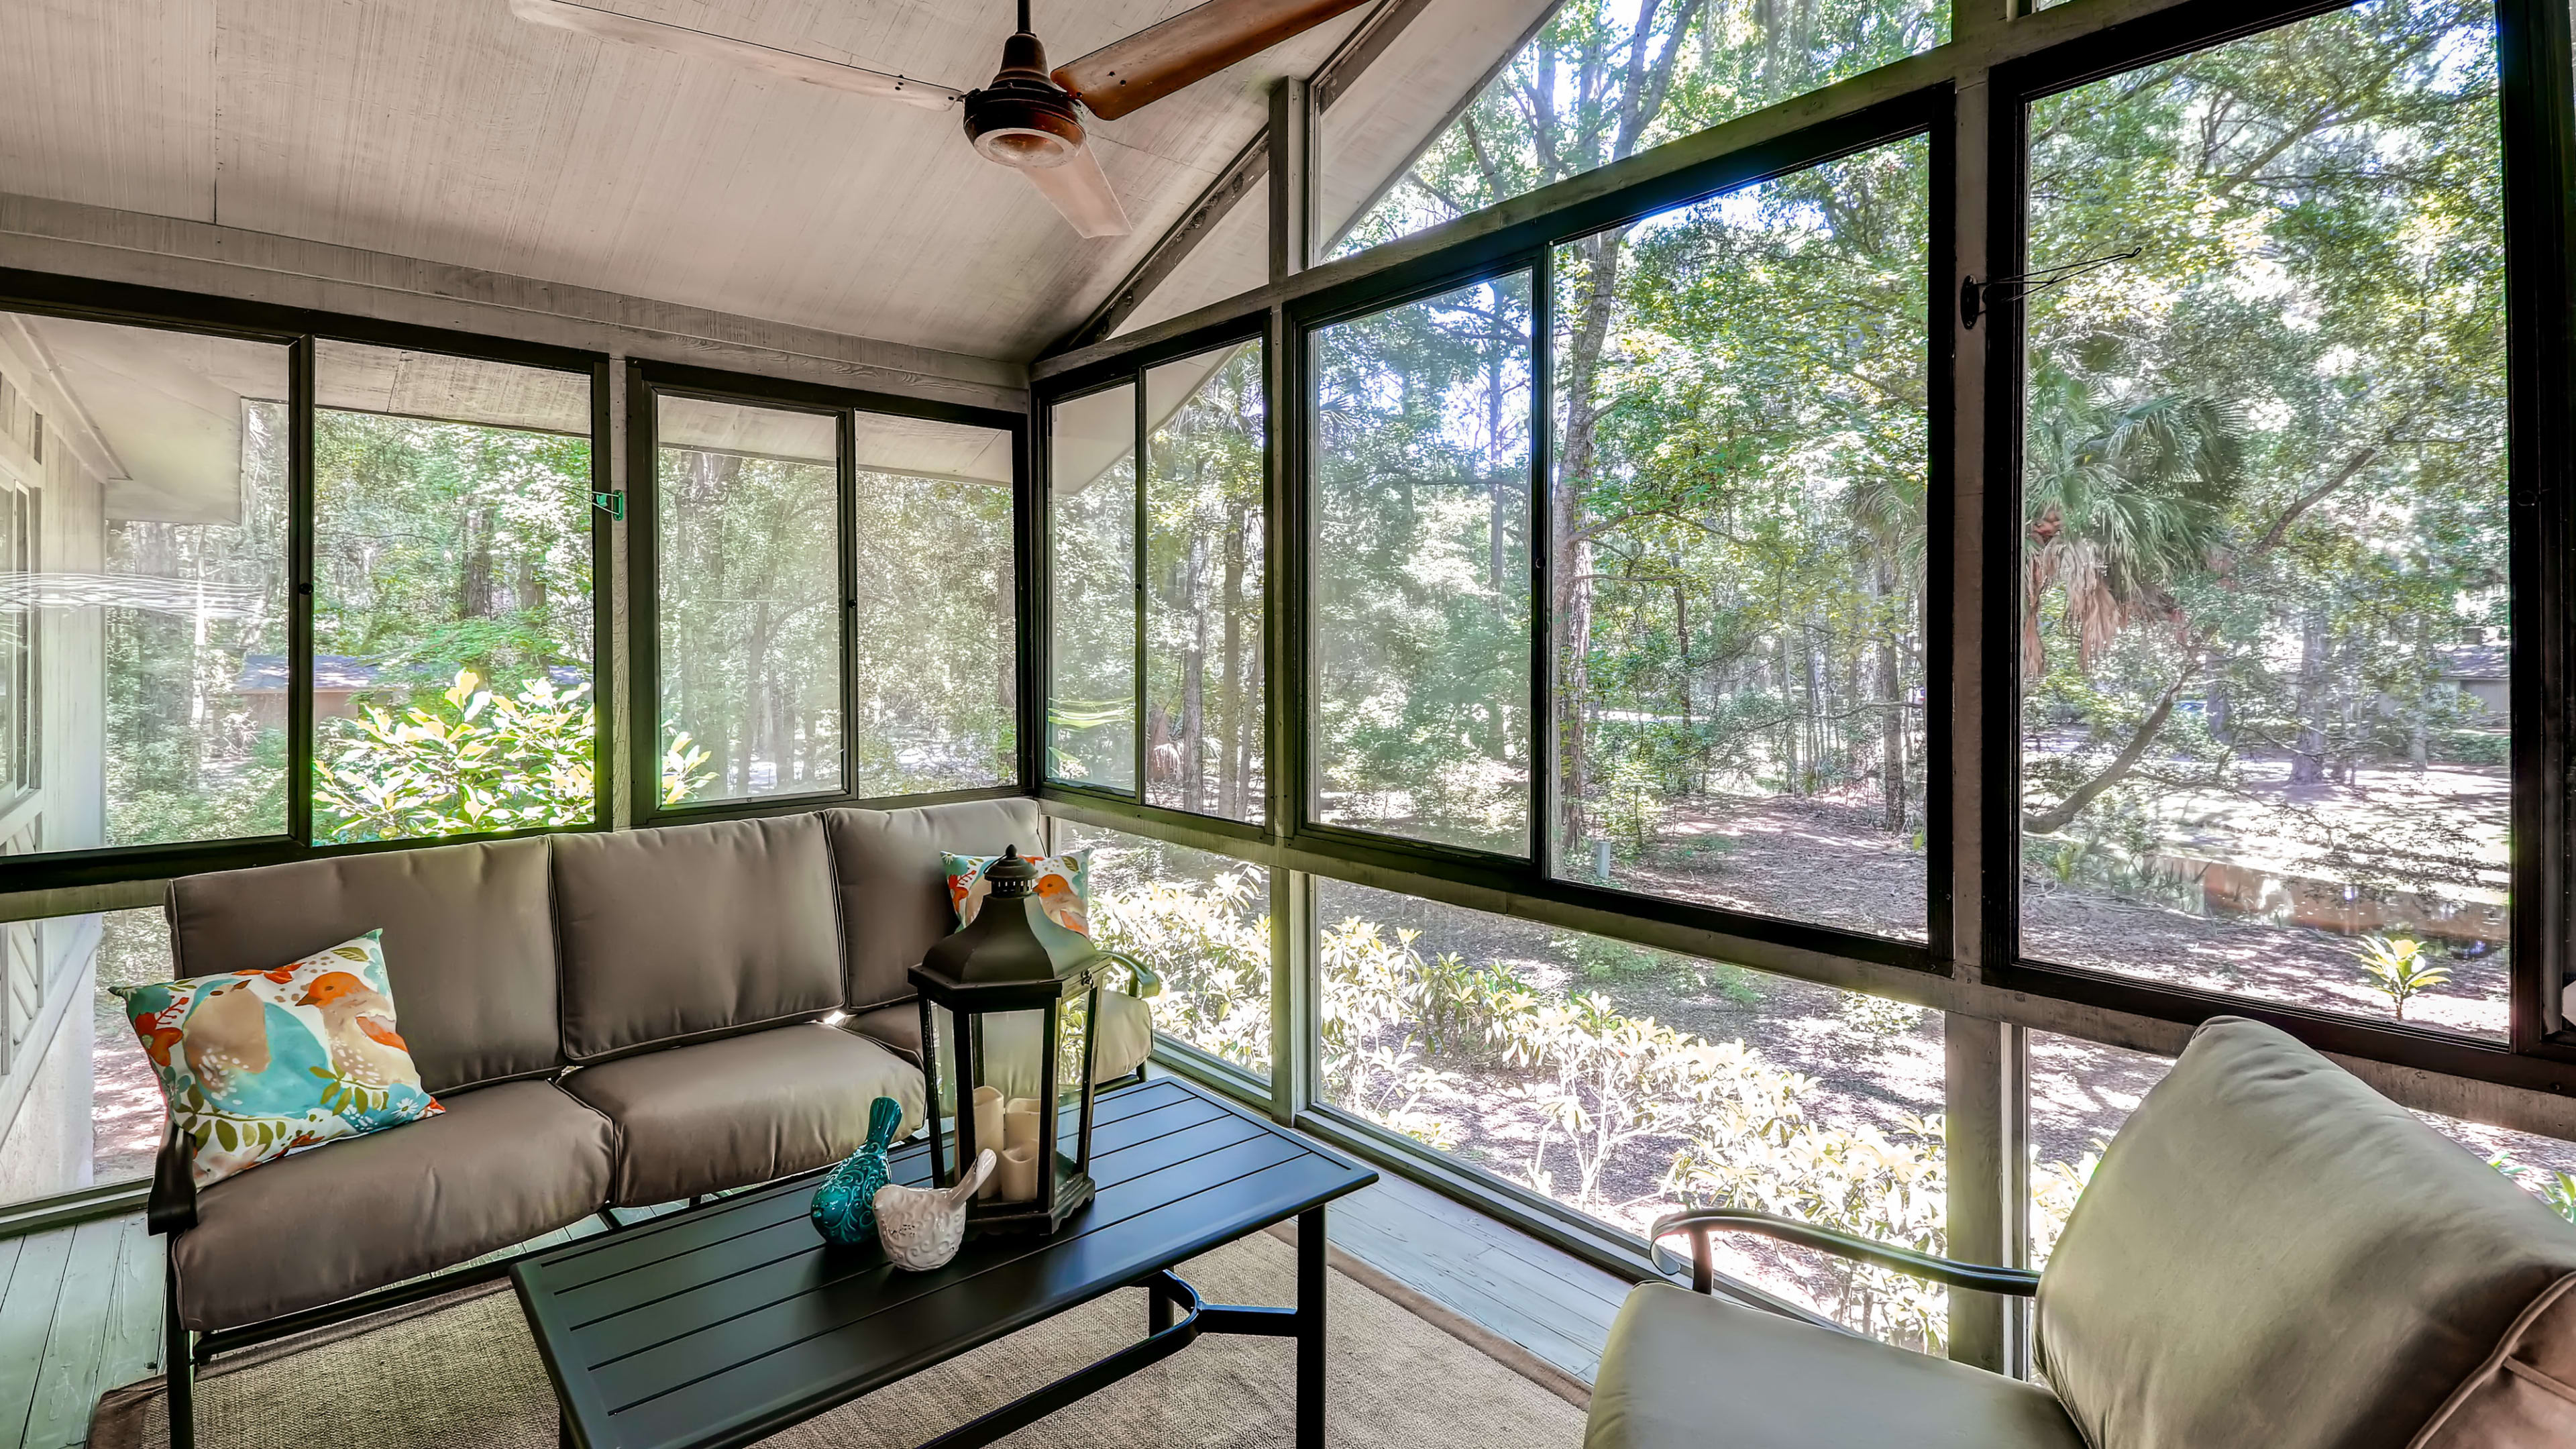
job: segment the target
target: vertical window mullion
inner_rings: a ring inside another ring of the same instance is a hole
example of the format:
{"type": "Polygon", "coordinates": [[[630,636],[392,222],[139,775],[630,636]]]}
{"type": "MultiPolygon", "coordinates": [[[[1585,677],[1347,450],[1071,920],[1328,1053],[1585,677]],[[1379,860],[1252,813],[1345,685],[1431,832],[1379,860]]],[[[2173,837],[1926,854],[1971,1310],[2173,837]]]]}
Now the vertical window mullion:
{"type": "Polygon", "coordinates": [[[1141,804],[1148,799],[1148,715],[1150,704],[1148,633],[1149,472],[1147,442],[1148,428],[1148,402],[1145,371],[1140,368],[1132,377],[1134,429],[1132,447],[1134,477],[1132,558],[1132,590],[1134,617],[1133,694],[1133,762],[1132,797],[1141,804]]]}
{"type": "Polygon", "coordinates": [[[1555,526],[1553,490],[1553,247],[1539,247],[1529,262],[1531,278],[1530,329],[1530,491],[1528,513],[1531,654],[1529,767],[1531,870],[1536,879],[1547,880],[1553,875],[1556,848],[1557,733],[1554,718],[1553,549],[1555,526]]]}
{"type": "Polygon", "coordinates": [[[589,514],[592,598],[591,702],[593,723],[594,817],[590,828],[606,831],[619,825],[615,810],[618,718],[615,659],[615,607],[620,580],[614,557],[619,524],[603,501],[617,507],[613,449],[622,444],[613,427],[612,362],[602,357],[590,371],[592,440],[590,479],[594,496],[589,514]]]}
{"type": "Polygon", "coordinates": [[[837,573],[841,603],[841,713],[838,746],[841,758],[840,779],[844,796],[855,795],[858,763],[852,747],[860,715],[858,640],[856,626],[856,422],[854,409],[846,407],[835,410],[836,484],[838,492],[837,573]]]}
{"type": "Polygon", "coordinates": [[[289,621],[287,699],[288,760],[287,833],[296,844],[311,845],[314,748],[315,466],[315,340],[308,334],[295,340],[289,348],[289,456],[288,541],[291,590],[289,621]]]}
{"type": "Polygon", "coordinates": [[[2576,427],[2576,288],[2571,288],[2571,183],[2576,183],[2576,79],[2571,77],[2569,11],[2552,0],[2498,0],[2498,60],[2503,146],[2508,349],[2509,565],[2513,649],[2510,679],[2512,853],[2508,869],[2512,938],[2509,1031],[2515,1049],[2527,1050],[2567,1027],[2565,994],[2570,970],[2570,823],[2566,799],[2569,762],[2570,610],[2571,472],[2576,466],[2569,430],[2576,427]]]}
{"type": "Polygon", "coordinates": [[[655,469],[658,452],[658,402],[639,365],[630,359],[626,368],[627,533],[630,573],[628,584],[628,656],[633,676],[628,691],[631,786],[629,822],[648,825],[664,808],[661,772],[662,692],[657,640],[660,621],[658,487],[655,469]]]}

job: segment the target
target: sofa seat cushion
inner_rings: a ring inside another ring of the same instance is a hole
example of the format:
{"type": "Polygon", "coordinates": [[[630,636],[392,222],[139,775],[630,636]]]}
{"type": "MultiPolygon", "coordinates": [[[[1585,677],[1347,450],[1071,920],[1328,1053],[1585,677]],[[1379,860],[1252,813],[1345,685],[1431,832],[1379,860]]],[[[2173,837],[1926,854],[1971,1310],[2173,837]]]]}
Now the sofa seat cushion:
{"type": "Polygon", "coordinates": [[[565,1088],[615,1123],[618,1146],[612,1203],[637,1208],[770,1180],[833,1163],[865,1143],[871,1104],[879,1096],[892,1096],[904,1105],[898,1136],[909,1135],[923,1121],[924,1083],[920,1068],[870,1039],[822,1023],[806,1023],[633,1056],[576,1071],[563,1080],[565,1088]]]}
{"type": "Polygon", "coordinates": [[[1903,1445],[1913,1449],[2084,1449],[2084,1441],[2055,1399],[2045,1389],[1959,1364],[1660,1284],[1647,1284],[1631,1293],[1613,1325],[1592,1395],[1585,1449],[1816,1449],[1820,1446],[1903,1445]]]}
{"type": "Polygon", "coordinates": [[[341,1140],[278,1160],[209,1187],[198,1196],[198,1225],[176,1240],[179,1309],[186,1326],[199,1331],[249,1324],[334,1301],[511,1247],[589,1217],[606,1201],[611,1178],[613,1135],[609,1121],[546,1082],[515,1082],[448,1095],[443,1114],[370,1135],[341,1140]]]}
{"type": "MultiPolygon", "coordinates": [[[[1103,992],[1103,1027],[1095,1063],[1095,1079],[1104,1083],[1131,1074],[1146,1061],[1151,1049],[1153,1031],[1149,1003],[1124,992],[1103,992]]],[[[920,1017],[917,1002],[908,1002],[857,1013],[847,1020],[847,1027],[918,1063],[920,1051],[920,1017]]]]}

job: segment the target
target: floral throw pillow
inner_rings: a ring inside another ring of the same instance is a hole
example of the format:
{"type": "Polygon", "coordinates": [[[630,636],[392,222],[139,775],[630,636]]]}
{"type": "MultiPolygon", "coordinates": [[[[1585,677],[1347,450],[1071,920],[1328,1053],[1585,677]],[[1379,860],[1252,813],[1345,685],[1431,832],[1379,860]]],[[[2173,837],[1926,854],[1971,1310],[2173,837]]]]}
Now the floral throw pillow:
{"type": "MultiPolygon", "coordinates": [[[[1053,857],[1031,857],[1030,862],[1038,871],[1035,893],[1046,916],[1062,927],[1087,937],[1089,848],[1081,848],[1053,857]]],[[[990,890],[984,874],[1000,856],[972,856],[944,853],[947,882],[959,929],[973,921],[990,890]]]]}
{"type": "Polygon", "coordinates": [[[444,1110],[424,1089],[406,1044],[398,1032],[378,930],[279,968],[114,989],[157,1072],[175,1121],[195,1142],[194,1179],[200,1188],[300,1149],[417,1120],[444,1110]]]}

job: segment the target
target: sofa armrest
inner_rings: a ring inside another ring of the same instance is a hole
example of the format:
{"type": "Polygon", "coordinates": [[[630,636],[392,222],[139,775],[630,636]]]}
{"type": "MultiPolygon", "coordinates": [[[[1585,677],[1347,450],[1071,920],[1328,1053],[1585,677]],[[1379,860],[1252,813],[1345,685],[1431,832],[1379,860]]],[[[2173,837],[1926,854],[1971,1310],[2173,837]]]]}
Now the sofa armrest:
{"type": "Polygon", "coordinates": [[[1714,1270],[1709,1243],[1711,1233],[1719,1231],[1749,1232],[1901,1272],[1948,1286],[2010,1296],[2030,1297],[2036,1293],[2040,1275],[2026,1270],[1968,1263],[1939,1257],[1790,1218],[1750,1210],[1712,1207],[1688,1210],[1659,1217],[1649,1233],[1658,1267],[1665,1263],[1660,1239],[1684,1231],[1692,1236],[1693,1290],[1706,1294],[1714,1291],[1714,1270]]]}
{"type": "Polygon", "coordinates": [[[1135,957],[1126,953],[1109,950],[1102,950],[1097,953],[1102,957],[1127,968],[1133,980],[1132,994],[1140,998],[1150,998],[1161,994],[1163,984],[1160,975],[1135,957]]]}
{"type": "Polygon", "coordinates": [[[164,1139],[157,1153],[147,1200],[146,1220],[148,1233],[176,1236],[197,1226],[197,1205],[193,1174],[194,1143],[192,1138],[173,1121],[166,1126],[164,1139]]]}

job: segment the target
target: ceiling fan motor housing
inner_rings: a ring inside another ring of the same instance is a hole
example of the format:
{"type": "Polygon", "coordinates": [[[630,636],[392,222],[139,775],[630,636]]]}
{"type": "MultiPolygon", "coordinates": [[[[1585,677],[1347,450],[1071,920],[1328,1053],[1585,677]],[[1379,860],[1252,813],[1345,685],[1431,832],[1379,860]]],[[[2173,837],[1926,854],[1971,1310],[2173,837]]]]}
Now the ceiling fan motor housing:
{"type": "Polygon", "coordinates": [[[1085,133],[1070,95],[1049,77],[1042,45],[1036,36],[1022,30],[1005,41],[1002,66],[988,87],[968,93],[962,106],[964,130],[978,152],[996,163],[1023,169],[1044,169],[1064,164],[1083,143],[1085,133]]]}

